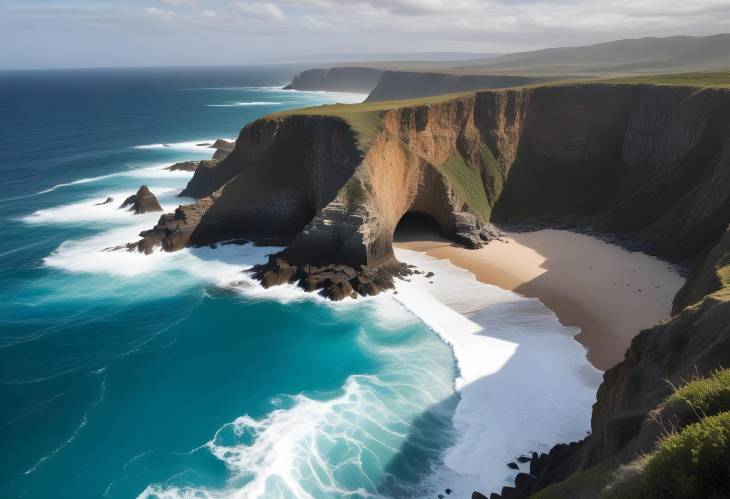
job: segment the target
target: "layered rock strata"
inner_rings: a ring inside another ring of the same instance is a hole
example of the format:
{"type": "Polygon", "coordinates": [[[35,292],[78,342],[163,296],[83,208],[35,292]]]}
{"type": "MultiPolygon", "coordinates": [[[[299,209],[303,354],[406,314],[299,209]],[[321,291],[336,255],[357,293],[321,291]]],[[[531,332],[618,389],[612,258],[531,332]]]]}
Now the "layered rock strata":
{"type": "Polygon", "coordinates": [[[189,244],[208,244],[225,238],[255,235],[289,241],[287,248],[269,262],[260,277],[282,265],[346,265],[355,270],[393,267],[392,235],[401,217],[411,211],[434,218],[444,236],[473,248],[496,236],[488,222],[540,218],[593,226],[601,230],[627,234],[652,250],[674,260],[693,258],[716,242],[730,217],[730,170],[726,168],[730,146],[726,133],[730,117],[730,99],[728,91],[630,85],[573,85],[487,92],[441,102],[379,111],[364,110],[358,118],[311,114],[280,115],[254,121],[242,130],[234,148],[223,161],[202,161],[183,194],[199,200],[162,217],[156,227],[145,233],[139,247],[148,249],[158,244],[170,252],[189,244]],[[364,118],[378,125],[363,129],[364,118]]]}

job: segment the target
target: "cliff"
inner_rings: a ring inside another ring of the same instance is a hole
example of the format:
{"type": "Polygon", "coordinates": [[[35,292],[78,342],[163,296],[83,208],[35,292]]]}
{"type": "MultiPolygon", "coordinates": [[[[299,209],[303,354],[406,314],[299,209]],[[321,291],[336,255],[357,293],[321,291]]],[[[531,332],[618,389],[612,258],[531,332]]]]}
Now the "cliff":
{"type": "Polygon", "coordinates": [[[536,78],[519,76],[485,75],[463,75],[443,73],[392,71],[385,71],[368,97],[365,102],[386,101],[408,99],[479,90],[521,86],[542,81],[536,78]]]}
{"type": "Polygon", "coordinates": [[[730,150],[726,131],[730,118],[730,92],[725,90],[635,85],[571,85],[476,93],[452,99],[416,101],[391,109],[389,103],[323,107],[276,115],[253,122],[242,130],[233,151],[222,161],[202,162],[183,194],[201,199],[162,218],[156,229],[147,232],[140,246],[148,249],[158,243],[167,250],[250,234],[289,240],[284,260],[293,265],[345,264],[355,269],[387,266],[394,262],[391,237],[401,217],[408,212],[426,213],[438,223],[444,235],[472,247],[489,238],[489,222],[536,218],[586,225],[629,236],[654,251],[676,261],[696,257],[716,242],[730,219],[730,170],[726,167],[730,150]]]}
{"type": "Polygon", "coordinates": [[[382,74],[382,70],[360,67],[337,67],[335,68],[320,68],[305,70],[294,77],[291,83],[283,88],[286,89],[342,92],[369,93],[376,85],[382,74]]]}
{"type": "Polygon", "coordinates": [[[265,236],[286,240],[287,247],[254,273],[267,286],[291,281],[337,300],[352,294],[372,294],[392,285],[393,278],[410,271],[395,260],[391,243],[395,228],[403,215],[414,212],[432,217],[445,236],[475,248],[493,236],[489,222],[540,219],[589,227],[622,235],[671,260],[695,262],[687,283],[674,300],[674,317],[636,336],[623,362],[606,372],[594,409],[591,435],[581,443],[556,448],[550,455],[532,460],[534,477],[522,476],[519,489],[504,491],[504,497],[525,497],[551,484],[601,470],[602,481],[577,486],[577,497],[596,497],[620,477],[622,467],[655,450],[667,427],[660,423],[666,416],[679,429],[694,419],[666,410],[674,387],[730,364],[730,234],[730,91],[720,88],[618,84],[580,84],[482,92],[457,97],[349,106],[327,106],[273,115],[249,124],[241,131],[233,151],[224,160],[200,165],[185,192],[199,200],[162,217],[156,227],[142,234],[138,247],[149,252],[157,244],[167,251],[234,237],[265,236]]]}

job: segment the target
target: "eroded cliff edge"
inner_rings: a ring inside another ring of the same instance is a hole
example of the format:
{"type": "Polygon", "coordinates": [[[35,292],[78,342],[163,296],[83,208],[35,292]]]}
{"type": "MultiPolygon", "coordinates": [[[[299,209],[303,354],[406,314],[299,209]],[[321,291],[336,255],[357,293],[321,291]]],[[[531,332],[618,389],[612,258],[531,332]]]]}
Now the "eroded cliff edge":
{"type": "Polygon", "coordinates": [[[265,286],[291,281],[339,300],[351,293],[372,294],[391,285],[393,277],[410,271],[393,257],[392,236],[399,219],[408,212],[426,213],[436,221],[445,236],[474,247],[493,236],[488,222],[536,219],[586,226],[627,236],[667,259],[695,261],[687,286],[677,295],[673,318],[637,336],[622,363],[607,372],[594,409],[592,435],[580,444],[558,448],[550,457],[536,461],[533,478],[523,478],[520,489],[506,492],[522,498],[578,471],[604,466],[614,470],[657,445],[656,413],[676,383],[730,364],[730,319],[727,227],[730,220],[730,90],[638,85],[587,84],[482,92],[453,99],[405,103],[393,108],[371,105],[323,107],[271,116],[244,127],[232,152],[223,161],[201,164],[184,193],[199,200],[162,217],[156,227],[144,233],[138,247],[147,251],[159,244],[166,250],[253,235],[286,239],[288,247],[256,271],[265,286]]]}

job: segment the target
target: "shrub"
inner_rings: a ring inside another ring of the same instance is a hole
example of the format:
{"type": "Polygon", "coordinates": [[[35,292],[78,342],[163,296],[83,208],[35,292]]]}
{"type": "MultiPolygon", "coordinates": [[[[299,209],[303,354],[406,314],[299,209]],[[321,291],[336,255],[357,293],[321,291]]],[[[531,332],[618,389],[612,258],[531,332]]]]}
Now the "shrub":
{"type": "Polygon", "coordinates": [[[683,402],[687,404],[696,412],[699,417],[709,416],[726,411],[730,411],[730,369],[714,371],[710,376],[692,381],[679,388],[668,400],[683,402]]]}
{"type": "Polygon", "coordinates": [[[681,432],[670,435],[661,440],[656,451],[648,457],[641,476],[641,486],[645,492],[644,497],[675,497],[688,498],[725,497],[730,490],[730,412],[724,412],[714,416],[707,417],[696,423],[687,426],[681,432]]]}

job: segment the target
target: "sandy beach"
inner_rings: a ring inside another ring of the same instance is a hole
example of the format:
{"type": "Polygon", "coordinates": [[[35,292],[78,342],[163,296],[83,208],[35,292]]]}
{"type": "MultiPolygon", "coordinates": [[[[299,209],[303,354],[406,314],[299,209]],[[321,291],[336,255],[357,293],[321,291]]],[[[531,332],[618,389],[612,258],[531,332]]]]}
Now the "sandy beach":
{"type": "Polygon", "coordinates": [[[557,315],[563,325],[580,327],[581,333],[575,338],[586,347],[589,361],[597,368],[605,370],[621,361],[632,338],[641,330],[669,317],[673,297],[685,280],[667,263],[642,253],[632,252],[589,236],[568,231],[544,230],[526,233],[508,233],[505,242],[495,241],[478,250],[470,250],[455,245],[427,229],[409,227],[396,235],[397,247],[424,253],[429,256],[447,260],[453,264],[474,273],[479,281],[513,291],[527,297],[538,298],[557,315]]]}

